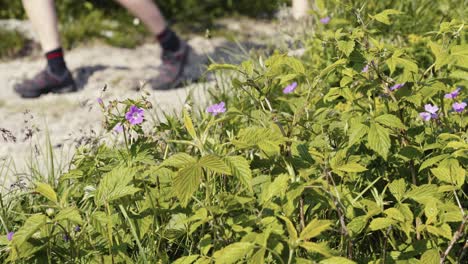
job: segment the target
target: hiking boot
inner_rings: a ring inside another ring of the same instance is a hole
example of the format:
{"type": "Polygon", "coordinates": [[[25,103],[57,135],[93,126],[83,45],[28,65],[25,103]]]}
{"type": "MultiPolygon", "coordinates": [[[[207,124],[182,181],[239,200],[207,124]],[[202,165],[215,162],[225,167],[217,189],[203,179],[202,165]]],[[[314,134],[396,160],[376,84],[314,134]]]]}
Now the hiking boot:
{"type": "Polygon", "coordinates": [[[35,98],[48,93],[66,93],[73,92],[77,91],[76,85],[73,79],[71,73],[67,70],[61,77],[51,72],[49,68],[47,67],[31,79],[23,81],[23,82],[15,85],[14,90],[24,98],[35,98]]]}
{"type": "Polygon", "coordinates": [[[151,85],[154,90],[167,90],[171,89],[176,88],[181,84],[183,80],[182,76],[187,63],[187,59],[191,48],[186,42],[181,41],[180,47],[178,51],[174,52],[168,51],[163,51],[162,58],[162,64],[157,67],[159,74],[157,77],[153,78],[148,81],[151,85]]]}

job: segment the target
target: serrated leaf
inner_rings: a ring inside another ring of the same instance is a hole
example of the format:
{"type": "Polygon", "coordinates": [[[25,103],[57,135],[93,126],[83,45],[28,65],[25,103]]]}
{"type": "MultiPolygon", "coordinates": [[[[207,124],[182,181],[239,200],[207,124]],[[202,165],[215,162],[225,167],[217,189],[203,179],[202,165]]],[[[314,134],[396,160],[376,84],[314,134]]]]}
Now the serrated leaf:
{"type": "Polygon", "coordinates": [[[188,203],[190,199],[193,194],[199,187],[201,179],[203,176],[203,170],[198,164],[194,163],[190,165],[183,168],[178,171],[173,180],[173,189],[175,190],[176,194],[180,201],[182,206],[185,207],[188,203]]]}
{"type": "Polygon", "coordinates": [[[369,130],[368,137],[368,143],[370,148],[376,152],[386,160],[388,155],[391,144],[389,133],[389,130],[383,127],[376,123],[372,123],[369,130]]]}
{"type": "Polygon", "coordinates": [[[207,70],[208,71],[225,70],[233,70],[238,71],[238,66],[230,64],[210,64],[207,70]]]}
{"type": "Polygon", "coordinates": [[[376,118],[375,117],[375,121],[381,124],[389,127],[394,128],[406,129],[406,127],[401,121],[399,118],[393,115],[389,114],[383,114],[385,115],[381,115],[376,118]]]}
{"type": "Polygon", "coordinates": [[[436,185],[432,184],[425,184],[413,188],[412,190],[408,191],[405,195],[405,197],[412,199],[418,202],[423,204],[433,199],[438,197],[438,190],[436,185]]]}
{"type": "Polygon", "coordinates": [[[429,264],[440,264],[440,257],[439,253],[437,249],[431,249],[429,250],[428,250],[421,256],[420,263],[429,264]]]}
{"type": "Polygon", "coordinates": [[[287,231],[288,232],[290,241],[294,242],[298,240],[298,235],[293,223],[289,220],[289,218],[283,216],[279,216],[285,223],[287,231]]]}
{"type": "Polygon", "coordinates": [[[442,154],[428,159],[423,162],[420,167],[418,171],[420,172],[421,171],[424,169],[433,165],[440,161],[441,161],[449,157],[451,155],[447,154],[442,154]]]}
{"type": "Polygon", "coordinates": [[[394,9],[389,9],[382,11],[382,12],[375,15],[374,16],[370,15],[369,16],[374,19],[378,21],[387,25],[390,25],[391,23],[389,17],[389,15],[397,15],[402,14],[402,12],[394,9]]]}
{"type": "Polygon", "coordinates": [[[348,231],[349,229],[352,233],[352,235],[357,235],[362,232],[362,231],[365,227],[367,224],[367,217],[365,216],[360,216],[353,218],[347,225],[348,231]]]}
{"type": "Polygon", "coordinates": [[[430,43],[429,41],[429,46],[436,59],[435,62],[435,69],[438,70],[443,66],[449,63],[450,62],[450,58],[448,52],[444,51],[443,48],[443,47],[438,44],[431,41],[430,43]]]}
{"type": "Polygon", "coordinates": [[[398,179],[400,180],[395,180],[390,184],[389,185],[389,189],[392,194],[397,200],[397,201],[401,201],[406,191],[406,184],[404,179],[398,179]]]}
{"type": "Polygon", "coordinates": [[[191,264],[199,258],[199,255],[192,255],[188,256],[185,256],[178,259],[173,262],[173,264],[191,264]]]}
{"type": "Polygon", "coordinates": [[[347,60],[345,59],[340,59],[338,60],[332,64],[328,66],[320,72],[320,77],[323,77],[329,73],[333,70],[342,65],[346,64],[347,60]]]}
{"type": "Polygon", "coordinates": [[[355,264],[357,263],[353,261],[346,258],[340,257],[332,257],[327,259],[326,259],[319,262],[321,264],[355,264]]]}
{"type": "Polygon", "coordinates": [[[231,171],[230,169],[222,159],[216,156],[212,155],[206,155],[201,158],[198,162],[199,165],[205,169],[209,170],[209,171],[222,174],[231,175],[231,171]]]}
{"type": "Polygon", "coordinates": [[[135,169],[124,167],[117,167],[105,174],[96,190],[95,199],[95,203],[100,206],[107,202],[113,201],[128,195],[131,195],[140,190],[132,186],[128,186],[133,179],[136,173],[135,169]]]}
{"type": "Polygon", "coordinates": [[[367,168],[357,163],[348,163],[334,168],[334,169],[341,171],[353,173],[366,171],[367,169],[367,168]]]}
{"type": "Polygon", "coordinates": [[[300,234],[300,238],[304,240],[308,240],[315,237],[319,235],[324,231],[329,229],[331,225],[331,222],[327,220],[323,220],[313,219],[314,220],[310,221],[308,225],[304,228],[300,234]]]}
{"type": "Polygon", "coordinates": [[[354,49],[355,44],[353,39],[349,41],[338,41],[337,45],[338,49],[344,53],[348,58],[349,56],[354,49]]]}
{"type": "Polygon", "coordinates": [[[192,138],[193,139],[197,139],[197,135],[193,124],[192,119],[189,114],[187,109],[184,109],[183,112],[184,125],[188,132],[192,138]]]}
{"type": "Polygon", "coordinates": [[[55,203],[57,203],[57,197],[56,193],[50,185],[45,183],[39,182],[35,183],[36,186],[35,191],[39,193],[43,196],[47,198],[49,200],[55,203]]]}
{"type": "Polygon", "coordinates": [[[286,193],[288,186],[289,176],[285,174],[282,174],[274,179],[274,181],[268,185],[268,188],[265,188],[262,193],[261,198],[262,204],[264,204],[269,201],[273,198],[279,196],[279,197],[283,197],[286,193]]]}
{"type": "Polygon", "coordinates": [[[349,146],[351,146],[358,142],[368,133],[369,129],[369,127],[363,124],[359,123],[357,124],[352,126],[350,130],[349,142],[349,146]]]}
{"type": "Polygon", "coordinates": [[[81,224],[84,222],[83,221],[80,214],[78,209],[74,207],[66,207],[68,208],[61,209],[57,214],[54,219],[54,221],[58,221],[67,220],[76,224],[81,224]]]}
{"type": "Polygon", "coordinates": [[[252,187],[252,173],[251,171],[249,162],[244,158],[240,156],[227,156],[225,159],[226,163],[230,168],[233,176],[239,179],[239,180],[251,193],[253,192],[252,187]]]}
{"type": "Polygon", "coordinates": [[[254,249],[254,244],[246,242],[238,242],[229,245],[222,249],[215,252],[213,255],[216,264],[229,264],[238,262],[248,254],[249,254],[252,249],[254,249]]]}
{"type": "Polygon", "coordinates": [[[405,220],[405,218],[403,214],[396,208],[388,208],[390,209],[386,209],[384,212],[387,216],[388,217],[392,219],[396,220],[400,222],[404,222],[405,220]]]}
{"type": "Polygon", "coordinates": [[[370,225],[370,229],[375,231],[376,230],[384,229],[396,223],[396,221],[392,219],[388,218],[384,218],[380,217],[382,218],[375,218],[371,221],[370,225]]]}
{"type": "Polygon", "coordinates": [[[324,245],[312,242],[303,242],[299,244],[299,246],[305,249],[309,252],[319,253],[320,254],[326,256],[324,257],[329,257],[332,255],[328,247],[324,245]]]}
{"type": "Polygon", "coordinates": [[[22,227],[14,234],[12,242],[15,246],[19,247],[29,239],[35,233],[46,224],[47,217],[45,215],[41,214],[35,214],[31,216],[24,222],[24,223],[22,227]]]}
{"type": "Polygon", "coordinates": [[[189,165],[196,162],[197,160],[191,156],[185,153],[177,153],[175,154],[163,161],[161,165],[164,166],[179,168],[189,165]]]}

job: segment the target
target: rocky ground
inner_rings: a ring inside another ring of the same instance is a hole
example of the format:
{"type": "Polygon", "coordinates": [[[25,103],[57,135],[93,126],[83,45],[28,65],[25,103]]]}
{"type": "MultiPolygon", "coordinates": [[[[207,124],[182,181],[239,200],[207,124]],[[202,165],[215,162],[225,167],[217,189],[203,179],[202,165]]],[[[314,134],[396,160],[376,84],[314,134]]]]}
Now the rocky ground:
{"type": "MultiPolygon", "coordinates": [[[[67,64],[72,71],[80,90],[72,94],[50,94],[37,99],[23,99],[13,92],[12,86],[23,79],[32,76],[46,65],[41,56],[32,56],[0,63],[0,86],[1,92],[0,105],[0,186],[8,186],[20,176],[27,175],[33,165],[47,174],[47,165],[50,158],[46,152],[48,136],[55,153],[55,169],[65,166],[72,156],[74,147],[84,138],[91,136],[107,136],[101,127],[102,115],[96,101],[98,97],[104,100],[132,98],[139,96],[138,90],[143,80],[159,74],[155,68],[160,62],[159,58],[160,50],[157,44],[149,43],[134,49],[123,49],[97,44],[77,48],[66,53],[67,64]],[[107,90],[103,92],[103,86],[107,86],[107,90]]],[[[227,59],[236,45],[223,38],[208,39],[199,36],[190,38],[189,43],[195,51],[190,58],[190,66],[186,75],[187,82],[182,88],[166,91],[151,91],[150,100],[154,106],[152,116],[160,117],[163,110],[179,112],[189,94],[198,106],[203,106],[207,103],[205,97],[208,88],[216,82],[211,78],[201,74],[206,66],[208,57],[220,60],[227,59]],[[200,81],[194,82],[190,81],[200,77],[200,81]]],[[[233,19],[235,20],[221,20],[218,25],[236,34],[244,34],[242,39],[249,40],[249,44],[244,43],[248,51],[253,45],[273,43],[278,33],[275,23],[233,19]]],[[[28,36],[34,39],[27,23],[3,21],[0,26],[18,28],[28,36]]]]}

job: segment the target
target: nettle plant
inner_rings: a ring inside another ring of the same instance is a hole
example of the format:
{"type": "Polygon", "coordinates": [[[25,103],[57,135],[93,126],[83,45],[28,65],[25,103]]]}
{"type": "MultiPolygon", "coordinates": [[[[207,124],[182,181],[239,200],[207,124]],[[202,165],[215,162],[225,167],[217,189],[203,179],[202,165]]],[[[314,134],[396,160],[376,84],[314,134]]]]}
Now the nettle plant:
{"type": "Polygon", "coordinates": [[[213,64],[208,70],[233,70],[231,90],[213,93],[212,100],[217,103],[200,112],[185,108],[180,119],[169,115],[148,133],[140,127],[149,105],[146,99],[107,103],[100,101],[106,117],[105,126],[124,141],[124,147],[92,146],[80,148],[69,172],[52,184],[39,183],[29,192],[15,192],[2,207],[2,227],[5,233],[0,239],[0,257],[2,261],[24,263],[253,263],[449,263],[463,262],[466,236],[466,167],[468,155],[466,94],[468,57],[464,25],[456,21],[441,23],[439,31],[422,36],[401,33],[389,36],[380,35],[372,25],[391,25],[391,21],[400,11],[385,10],[355,27],[335,28],[333,17],[322,21],[313,37],[306,42],[307,52],[299,59],[276,53],[266,59],[251,59],[239,65],[213,64]]]}

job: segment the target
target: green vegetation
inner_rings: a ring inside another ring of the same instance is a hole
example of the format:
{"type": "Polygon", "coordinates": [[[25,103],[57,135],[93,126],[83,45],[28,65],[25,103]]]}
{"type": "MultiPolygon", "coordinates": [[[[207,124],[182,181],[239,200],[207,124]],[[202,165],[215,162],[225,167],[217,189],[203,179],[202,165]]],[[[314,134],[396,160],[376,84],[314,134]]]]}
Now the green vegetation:
{"type": "Polygon", "coordinates": [[[466,263],[467,206],[466,177],[468,158],[468,108],[461,109],[468,92],[468,56],[467,37],[457,1],[414,1],[419,7],[397,1],[388,6],[380,1],[363,6],[344,1],[334,1],[328,6],[317,0],[318,9],[312,15],[317,24],[300,42],[307,50],[301,58],[289,57],[278,52],[268,57],[252,57],[239,65],[213,64],[208,70],[234,72],[228,83],[219,84],[211,94],[211,102],[226,102],[226,109],[210,107],[217,115],[186,107],[180,117],[166,115],[165,120],[146,132],[141,127],[141,112],[151,107],[144,94],[140,100],[101,102],[106,128],[116,134],[124,143],[111,146],[95,143],[80,147],[67,173],[35,181],[28,191],[14,188],[0,201],[0,261],[9,263],[381,263],[466,263]],[[326,25],[317,21],[327,15],[332,18],[326,25]]]}
{"type": "Polygon", "coordinates": [[[7,57],[10,57],[16,55],[25,48],[27,41],[19,32],[2,29],[0,27],[0,59],[7,57]]]}

